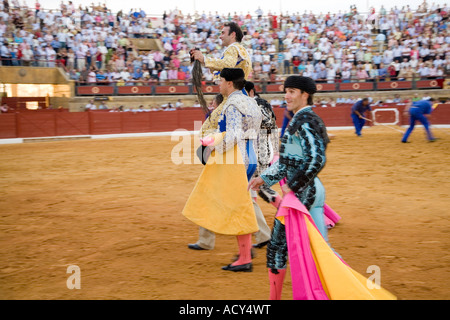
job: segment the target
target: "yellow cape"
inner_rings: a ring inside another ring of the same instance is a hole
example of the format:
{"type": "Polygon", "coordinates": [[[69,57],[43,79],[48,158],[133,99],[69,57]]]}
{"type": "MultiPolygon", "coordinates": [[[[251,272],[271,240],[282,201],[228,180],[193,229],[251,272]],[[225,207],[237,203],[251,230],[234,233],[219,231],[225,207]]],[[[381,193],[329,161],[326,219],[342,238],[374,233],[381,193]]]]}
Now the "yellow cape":
{"type": "Polygon", "coordinates": [[[310,239],[311,248],[318,272],[321,279],[322,285],[328,297],[332,300],[396,300],[396,297],[382,287],[372,288],[368,288],[368,279],[351,268],[346,264],[336,255],[325,241],[315,226],[309,220],[305,214],[304,219],[305,219],[310,239]]]}
{"type": "Polygon", "coordinates": [[[231,235],[241,235],[253,233],[259,230],[250,193],[247,189],[248,183],[245,165],[237,145],[234,148],[222,154],[217,154],[213,151],[198,180],[182,212],[185,217],[198,225],[216,233],[231,235]]]}

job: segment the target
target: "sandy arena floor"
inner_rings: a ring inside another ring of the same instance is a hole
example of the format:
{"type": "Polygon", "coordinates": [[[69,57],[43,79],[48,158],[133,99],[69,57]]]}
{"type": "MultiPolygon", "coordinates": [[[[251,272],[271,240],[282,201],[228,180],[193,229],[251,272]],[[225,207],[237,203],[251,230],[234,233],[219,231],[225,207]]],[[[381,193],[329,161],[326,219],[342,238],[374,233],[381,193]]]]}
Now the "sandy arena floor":
{"type": "MultiPolygon", "coordinates": [[[[171,150],[178,142],[166,137],[142,138],[42,142],[0,146],[0,299],[198,299],[202,300],[239,299],[245,300],[268,299],[269,289],[264,249],[257,250],[253,273],[233,273],[222,271],[221,266],[228,264],[238,249],[235,237],[218,235],[214,251],[194,251],[187,249],[187,244],[196,241],[198,228],[180,214],[203,165],[174,165],[171,161],[171,150]],[[68,290],[66,281],[70,275],[66,272],[69,265],[78,265],[81,272],[81,289],[68,290]]],[[[330,242],[352,268],[368,277],[367,268],[375,264],[381,268],[381,285],[402,299],[450,299],[449,239],[450,129],[432,129],[442,139],[434,143],[426,143],[423,128],[416,128],[409,144],[400,144],[401,133],[385,127],[364,128],[362,138],[355,137],[351,130],[331,132],[336,136],[329,146],[327,165],[320,175],[327,192],[327,202],[343,219],[329,234],[330,242]]],[[[260,204],[271,227],[276,209],[260,200],[260,204]]],[[[292,299],[290,275],[286,276],[283,299],[292,299]]]]}

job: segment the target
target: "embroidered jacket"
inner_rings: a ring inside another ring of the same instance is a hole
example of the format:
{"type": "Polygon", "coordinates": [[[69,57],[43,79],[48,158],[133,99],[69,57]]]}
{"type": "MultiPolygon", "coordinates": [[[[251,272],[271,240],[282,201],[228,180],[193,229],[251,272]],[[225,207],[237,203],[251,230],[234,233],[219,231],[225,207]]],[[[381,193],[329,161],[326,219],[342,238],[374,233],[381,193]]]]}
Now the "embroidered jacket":
{"type": "Polygon", "coordinates": [[[271,186],[285,178],[289,187],[304,205],[308,207],[309,202],[314,201],[315,190],[314,181],[326,162],[326,147],[329,141],[325,126],[321,118],[314,113],[310,105],[297,112],[292,119],[281,141],[280,154],[280,159],[273,164],[260,175],[267,185],[271,186]]]}
{"type": "Polygon", "coordinates": [[[278,153],[279,145],[279,137],[278,128],[276,122],[276,117],[273,111],[272,107],[269,102],[262,98],[256,96],[255,100],[260,108],[262,115],[261,131],[258,137],[258,147],[257,151],[258,163],[258,167],[256,171],[255,176],[259,175],[268,167],[274,156],[274,154],[278,153]]]}
{"type": "MultiPolygon", "coordinates": [[[[221,59],[205,58],[205,66],[209,68],[213,72],[215,81],[220,77],[220,71],[224,68],[240,68],[244,70],[245,79],[247,79],[252,70],[252,65],[250,56],[245,48],[240,43],[236,42],[226,48],[221,59]]],[[[200,133],[203,136],[213,133],[217,129],[219,116],[222,112],[222,109],[226,99],[211,113],[208,119],[206,119],[201,128],[200,133]]]]}
{"type": "Polygon", "coordinates": [[[220,71],[224,68],[240,68],[244,71],[245,79],[247,79],[252,70],[252,65],[251,58],[249,54],[245,48],[238,42],[234,42],[225,49],[221,58],[219,59],[205,57],[205,66],[213,72],[215,81],[220,78],[220,71]]]}
{"type": "Polygon", "coordinates": [[[249,164],[249,158],[247,150],[247,140],[252,140],[254,150],[257,150],[257,139],[260,129],[262,118],[259,108],[255,100],[243,94],[242,91],[236,91],[229,95],[223,107],[223,110],[219,117],[218,125],[219,124],[217,132],[226,132],[223,141],[218,145],[215,148],[217,152],[222,153],[231,149],[237,143],[247,169],[249,164]]]}

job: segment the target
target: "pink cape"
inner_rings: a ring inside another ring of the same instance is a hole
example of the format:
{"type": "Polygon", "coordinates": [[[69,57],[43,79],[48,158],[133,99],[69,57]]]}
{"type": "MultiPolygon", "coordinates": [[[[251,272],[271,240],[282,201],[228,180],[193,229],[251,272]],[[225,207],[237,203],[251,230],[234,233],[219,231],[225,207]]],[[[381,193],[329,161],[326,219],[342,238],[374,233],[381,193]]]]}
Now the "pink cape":
{"type": "Polygon", "coordinates": [[[321,281],[311,250],[309,237],[305,220],[303,215],[307,215],[308,219],[315,225],[305,206],[298,200],[293,192],[290,192],[284,196],[276,216],[284,216],[286,229],[286,239],[288,247],[289,261],[291,272],[293,296],[293,300],[327,300],[329,299],[322,286],[321,281]]]}
{"type": "Polygon", "coordinates": [[[335,225],[341,218],[338,214],[325,203],[324,206],[324,210],[325,220],[326,226],[330,228],[335,226],[335,225]]]}
{"type": "Polygon", "coordinates": [[[286,229],[286,238],[291,272],[293,296],[294,300],[370,300],[368,299],[392,300],[397,298],[382,287],[374,288],[368,285],[369,280],[354,270],[333,251],[322,236],[305,206],[299,201],[293,192],[289,192],[284,197],[277,214],[279,219],[283,216],[286,229]]]}

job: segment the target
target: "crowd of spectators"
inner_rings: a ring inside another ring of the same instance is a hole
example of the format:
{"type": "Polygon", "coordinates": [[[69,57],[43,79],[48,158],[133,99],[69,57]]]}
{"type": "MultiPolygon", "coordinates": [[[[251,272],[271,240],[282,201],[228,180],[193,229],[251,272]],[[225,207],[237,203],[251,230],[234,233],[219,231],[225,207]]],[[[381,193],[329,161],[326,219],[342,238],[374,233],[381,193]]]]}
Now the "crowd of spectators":
{"type": "MultiPolygon", "coordinates": [[[[196,47],[201,49],[207,56],[220,57],[222,48],[219,35],[223,22],[233,20],[240,24],[245,34],[242,42],[252,56],[254,70],[250,80],[266,82],[282,80],[285,74],[300,74],[311,77],[319,82],[384,81],[388,79],[407,80],[423,78],[443,78],[450,74],[450,31],[448,27],[448,7],[430,4],[425,1],[416,9],[406,5],[401,8],[371,8],[370,12],[361,14],[354,5],[346,12],[318,14],[293,12],[280,15],[269,12],[265,14],[259,9],[256,13],[206,13],[184,14],[178,9],[172,10],[157,19],[140,9],[125,10],[114,13],[104,5],[78,6],[71,1],[61,1],[59,10],[47,10],[41,7],[38,0],[30,8],[24,1],[22,6],[18,0],[0,0],[0,49],[2,65],[63,67],[71,78],[82,83],[116,83],[116,85],[155,83],[175,83],[183,85],[189,81],[191,69],[189,49],[196,47]],[[129,38],[152,38],[161,40],[162,50],[138,50],[129,38]]],[[[208,69],[204,69],[205,82],[213,79],[208,69]]]]}
{"type": "Polygon", "coordinates": [[[183,109],[188,108],[200,108],[201,106],[197,99],[192,105],[188,104],[185,104],[180,97],[175,103],[171,102],[164,103],[160,105],[158,104],[151,105],[145,106],[141,104],[137,107],[121,105],[117,107],[108,106],[107,101],[101,100],[97,102],[92,99],[84,106],[84,111],[95,111],[99,110],[111,112],[139,112],[162,111],[174,111],[183,109]]]}

